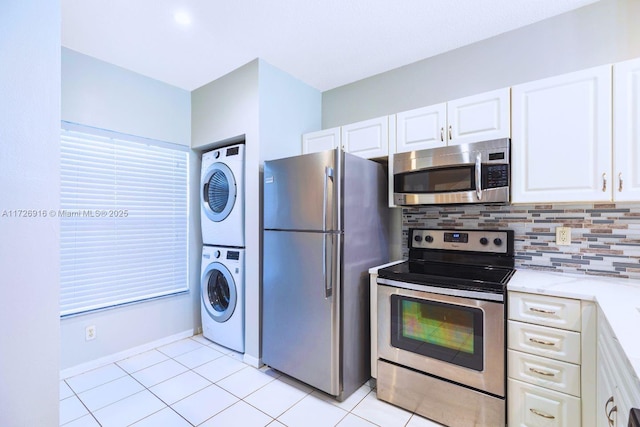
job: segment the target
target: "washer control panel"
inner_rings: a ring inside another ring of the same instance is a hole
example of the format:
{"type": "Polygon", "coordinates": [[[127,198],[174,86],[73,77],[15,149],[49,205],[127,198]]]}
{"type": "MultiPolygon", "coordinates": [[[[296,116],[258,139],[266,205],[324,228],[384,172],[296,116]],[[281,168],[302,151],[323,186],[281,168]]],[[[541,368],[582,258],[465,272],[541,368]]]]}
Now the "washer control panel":
{"type": "Polygon", "coordinates": [[[410,229],[409,243],[411,248],[420,249],[431,249],[454,250],[495,253],[508,253],[508,244],[509,232],[498,230],[464,230],[430,229],[410,229]]]}

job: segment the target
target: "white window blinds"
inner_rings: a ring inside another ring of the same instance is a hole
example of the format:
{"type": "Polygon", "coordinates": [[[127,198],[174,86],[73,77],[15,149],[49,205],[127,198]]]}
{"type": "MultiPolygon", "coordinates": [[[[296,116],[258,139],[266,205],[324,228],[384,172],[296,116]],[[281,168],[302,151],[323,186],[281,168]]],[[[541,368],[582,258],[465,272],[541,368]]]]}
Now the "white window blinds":
{"type": "Polygon", "coordinates": [[[63,122],[61,134],[61,209],[56,213],[61,223],[60,253],[61,259],[61,316],[70,315],[186,291],[188,287],[187,253],[188,219],[187,190],[188,164],[188,149],[184,147],[81,126],[63,122]]]}

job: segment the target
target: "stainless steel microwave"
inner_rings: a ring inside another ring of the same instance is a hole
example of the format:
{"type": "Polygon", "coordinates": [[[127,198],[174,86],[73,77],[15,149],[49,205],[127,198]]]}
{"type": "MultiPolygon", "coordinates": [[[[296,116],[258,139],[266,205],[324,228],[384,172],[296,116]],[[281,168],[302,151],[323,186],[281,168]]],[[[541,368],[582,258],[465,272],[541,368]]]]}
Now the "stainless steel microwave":
{"type": "Polygon", "coordinates": [[[510,139],[501,139],[401,153],[394,156],[393,171],[394,201],[396,205],[407,206],[422,205],[461,204],[504,204],[510,201],[510,139]]]}

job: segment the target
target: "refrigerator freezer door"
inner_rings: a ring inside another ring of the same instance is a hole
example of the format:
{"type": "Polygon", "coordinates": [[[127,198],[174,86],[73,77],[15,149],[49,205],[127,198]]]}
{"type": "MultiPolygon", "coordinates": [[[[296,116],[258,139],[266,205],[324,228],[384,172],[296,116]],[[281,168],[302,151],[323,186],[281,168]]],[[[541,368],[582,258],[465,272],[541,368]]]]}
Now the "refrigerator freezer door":
{"type": "Polygon", "coordinates": [[[299,230],[313,230],[317,231],[336,230],[340,229],[339,207],[337,201],[339,197],[340,165],[342,152],[338,150],[332,150],[264,162],[264,229],[299,230]]]}
{"type": "Polygon", "coordinates": [[[329,394],[336,396],[340,394],[339,351],[339,284],[337,274],[339,268],[337,264],[340,234],[334,233],[274,231],[265,230],[264,235],[263,290],[262,359],[264,363],[329,394]],[[326,292],[330,286],[332,293],[326,292]]]}

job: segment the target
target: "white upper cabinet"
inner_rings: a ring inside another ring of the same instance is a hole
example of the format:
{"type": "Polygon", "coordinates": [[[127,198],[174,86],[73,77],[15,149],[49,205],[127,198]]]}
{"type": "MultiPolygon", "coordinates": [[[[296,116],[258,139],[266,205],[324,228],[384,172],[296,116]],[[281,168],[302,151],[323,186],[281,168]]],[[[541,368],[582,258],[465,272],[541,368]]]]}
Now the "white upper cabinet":
{"type": "Polygon", "coordinates": [[[436,105],[424,107],[396,114],[396,152],[399,153],[430,148],[442,147],[447,145],[447,137],[445,133],[446,125],[446,114],[447,110],[446,103],[442,103],[436,105]]]}
{"type": "Polygon", "coordinates": [[[446,102],[403,112],[396,115],[397,128],[396,153],[468,143],[510,137],[510,88],[506,88],[446,102]]]}
{"type": "Polygon", "coordinates": [[[340,142],[340,127],[303,134],[302,139],[302,154],[314,153],[333,149],[339,146],[340,142]]]}
{"type": "Polygon", "coordinates": [[[611,66],[607,65],[586,70],[523,84],[512,87],[512,203],[587,202],[610,201],[613,182],[611,170],[612,159],[611,88],[611,66]]]}
{"type": "Polygon", "coordinates": [[[510,137],[510,88],[505,88],[447,102],[447,124],[446,135],[448,139],[448,145],[456,145],[488,140],[510,137]]]}
{"type": "Polygon", "coordinates": [[[332,128],[309,133],[302,135],[302,154],[314,153],[332,149],[340,146],[346,152],[365,158],[372,158],[387,157],[389,150],[389,116],[385,116],[374,119],[367,120],[339,127],[332,128]]]}
{"type": "Polygon", "coordinates": [[[614,64],[613,97],[613,113],[614,129],[613,133],[614,147],[614,157],[613,198],[617,201],[640,201],[640,59],[614,64]]]}
{"type": "Polygon", "coordinates": [[[386,157],[389,151],[388,116],[384,116],[377,118],[363,121],[343,126],[341,130],[342,144],[345,151],[364,158],[371,158],[386,157]]]}

